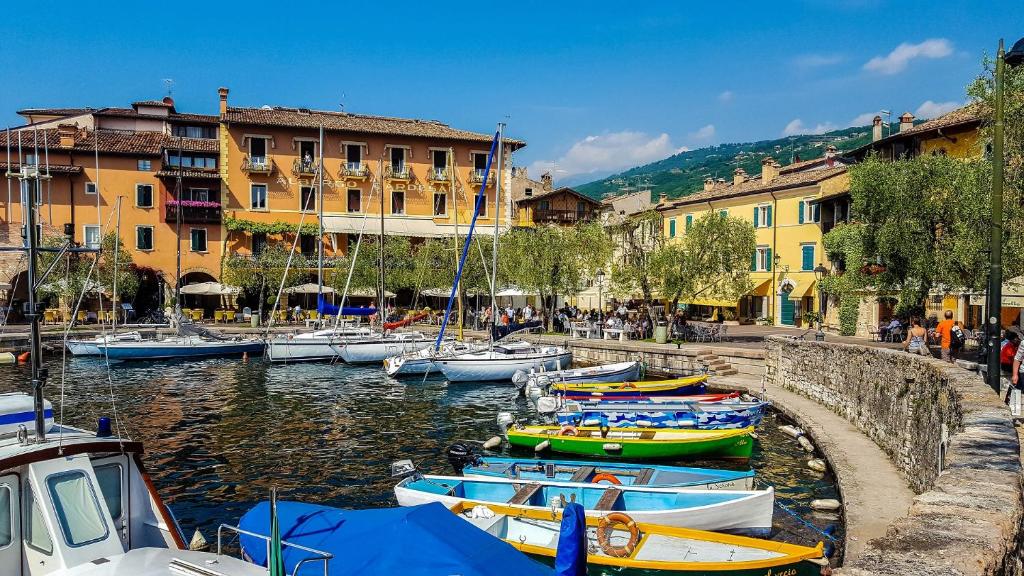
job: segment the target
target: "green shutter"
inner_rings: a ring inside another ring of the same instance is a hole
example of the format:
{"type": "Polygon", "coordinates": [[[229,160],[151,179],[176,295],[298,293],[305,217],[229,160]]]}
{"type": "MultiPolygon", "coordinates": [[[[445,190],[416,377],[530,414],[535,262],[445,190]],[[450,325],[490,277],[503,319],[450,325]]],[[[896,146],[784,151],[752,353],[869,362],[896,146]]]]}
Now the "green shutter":
{"type": "Polygon", "coordinates": [[[754,213],[753,217],[754,227],[757,228],[759,227],[759,207],[754,206],[754,213]]]}
{"type": "Polygon", "coordinates": [[[692,225],[693,220],[693,216],[692,214],[687,214],[689,215],[686,215],[685,225],[685,229],[688,233],[692,225]]]}
{"type": "Polygon", "coordinates": [[[814,267],[814,245],[804,245],[802,248],[802,271],[813,271],[814,267]]]}
{"type": "Polygon", "coordinates": [[[677,219],[673,218],[669,220],[669,236],[670,238],[675,237],[676,233],[676,220],[677,219]]]}
{"type": "Polygon", "coordinates": [[[751,271],[757,271],[758,251],[756,248],[753,254],[751,265],[751,271]]]}
{"type": "Polygon", "coordinates": [[[814,222],[820,222],[820,204],[815,204],[813,207],[813,218],[814,222]]]}
{"type": "Polygon", "coordinates": [[[798,223],[803,224],[805,220],[805,203],[801,200],[798,204],[798,223]]]}
{"type": "Polygon", "coordinates": [[[770,205],[765,207],[766,211],[767,209],[766,220],[767,226],[770,227],[772,226],[772,208],[770,205]]]}
{"type": "Polygon", "coordinates": [[[772,258],[772,249],[767,247],[766,252],[766,271],[771,271],[773,263],[772,258]]]}

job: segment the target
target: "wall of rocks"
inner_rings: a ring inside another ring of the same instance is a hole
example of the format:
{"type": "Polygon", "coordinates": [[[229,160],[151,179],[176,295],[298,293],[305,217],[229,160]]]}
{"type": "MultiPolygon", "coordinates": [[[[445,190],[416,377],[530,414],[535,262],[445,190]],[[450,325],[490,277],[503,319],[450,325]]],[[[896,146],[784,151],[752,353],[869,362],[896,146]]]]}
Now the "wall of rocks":
{"type": "Polygon", "coordinates": [[[866,551],[839,571],[843,574],[1022,574],[1021,522],[1024,517],[1020,441],[1008,409],[978,375],[934,359],[881,348],[771,337],[765,343],[765,375],[770,382],[806,396],[845,418],[884,449],[916,494],[909,515],[891,524],[885,537],[870,542],[866,551]]]}

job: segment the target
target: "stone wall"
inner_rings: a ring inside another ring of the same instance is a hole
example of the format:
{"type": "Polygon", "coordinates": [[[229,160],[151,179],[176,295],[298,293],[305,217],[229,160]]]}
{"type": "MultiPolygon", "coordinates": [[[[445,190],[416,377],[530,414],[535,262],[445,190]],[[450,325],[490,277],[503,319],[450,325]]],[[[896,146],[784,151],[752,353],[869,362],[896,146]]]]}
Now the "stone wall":
{"type": "Polygon", "coordinates": [[[883,448],[917,494],[908,516],[890,524],[886,537],[870,542],[866,551],[839,571],[844,574],[1021,574],[1022,480],[1019,439],[1007,408],[978,375],[936,360],[889,349],[822,342],[810,342],[771,337],[765,343],[766,379],[775,384],[813,399],[849,421],[883,448]]]}

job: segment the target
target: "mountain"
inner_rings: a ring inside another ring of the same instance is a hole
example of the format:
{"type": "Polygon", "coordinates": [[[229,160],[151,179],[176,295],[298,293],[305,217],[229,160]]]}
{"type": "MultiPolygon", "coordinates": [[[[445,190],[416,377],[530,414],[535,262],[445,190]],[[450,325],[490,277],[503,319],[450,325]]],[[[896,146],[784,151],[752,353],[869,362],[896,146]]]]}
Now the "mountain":
{"type": "MultiPolygon", "coordinates": [[[[577,191],[596,199],[641,187],[650,186],[654,200],[661,192],[674,199],[701,190],[706,177],[732,179],[734,168],[741,167],[750,175],[759,175],[762,158],[770,155],[782,165],[801,160],[807,160],[823,156],[828,145],[835,145],[840,153],[854,149],[871,141],[871,126],[846,128],[818,135],[795,135],[778,139],[744,143],[728,143],[682,152],[661,160],[575,187],[577,191]]],[[[892,124],[892,131],[898,130],[898,124],[892,124]]]]}

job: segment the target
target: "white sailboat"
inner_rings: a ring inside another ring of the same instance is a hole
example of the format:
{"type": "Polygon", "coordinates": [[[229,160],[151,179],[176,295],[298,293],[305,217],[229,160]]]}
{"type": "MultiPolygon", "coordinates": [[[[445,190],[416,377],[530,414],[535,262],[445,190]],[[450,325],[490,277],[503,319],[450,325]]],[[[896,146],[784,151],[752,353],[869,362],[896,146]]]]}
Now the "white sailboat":
{"type": "Polygon", "coordinates": [[[138,342],[142,341],[141,333],[137,331],[126,332],[107,335],[99,335],[92,339],[83,339],[67,340],[66,345],[67,349],[75,356],[94,356],[101,355],[100,346],[110,342],[138,342]]]}

